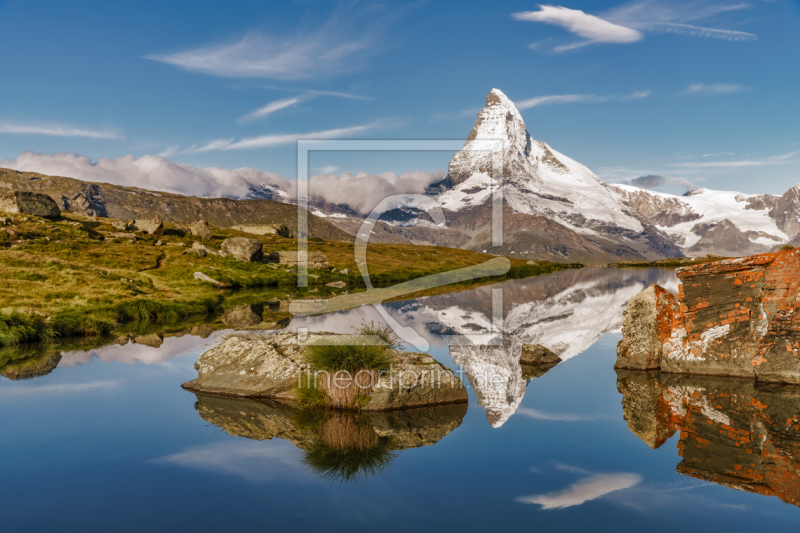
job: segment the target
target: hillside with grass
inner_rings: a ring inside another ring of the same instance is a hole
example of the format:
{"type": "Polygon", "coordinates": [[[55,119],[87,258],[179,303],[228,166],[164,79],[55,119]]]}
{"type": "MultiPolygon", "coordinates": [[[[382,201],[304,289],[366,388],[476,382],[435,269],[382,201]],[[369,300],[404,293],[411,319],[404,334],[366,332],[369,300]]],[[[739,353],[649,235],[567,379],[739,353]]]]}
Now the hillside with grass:
{"type": "MultiPolygon", "coordinates": [[[[296,267],[262,262],[245,262],[211,253],[202,257],[192,247],[198,239],[179,224],[165,222],[164,235],[156,236],[142,232],[122,233],[113,227],[114,219],[86,216],[63,211],[60,217],[53,220],[17,214],[1,215],[0,227],[0,346],[62,337],[110,335],[127,324],[173,323],[213,316],[239,305],[307,298],[325,298],[366,289],[354,261],[353,244],[313,237],[308,240],[309,251],[326,254],[330,268],[309,269],[310,288],[298,288],[296,267]],[[222,285],[195,279],[198,272],[222,285]],[[326,284],[341,282],[332,288],[326,284]]],[[[494,256],[467,250],[396,244],[370,244],[367,255],[373,285],[383,287],[434,274],[485,263],[494,256]]],[[[212,225],[212,237],[201,241],[209,250],[218,251],[226,238],[243,237],[260,240],[265,256],[273,251],[296,250],[297,241],[280,235],[255,235],[212,225]]],[[[531,263],[512,258],[509,273],[481,281],[490,282],[515,277],[532,276],[568,267],[549,263],[531,263]]]]}

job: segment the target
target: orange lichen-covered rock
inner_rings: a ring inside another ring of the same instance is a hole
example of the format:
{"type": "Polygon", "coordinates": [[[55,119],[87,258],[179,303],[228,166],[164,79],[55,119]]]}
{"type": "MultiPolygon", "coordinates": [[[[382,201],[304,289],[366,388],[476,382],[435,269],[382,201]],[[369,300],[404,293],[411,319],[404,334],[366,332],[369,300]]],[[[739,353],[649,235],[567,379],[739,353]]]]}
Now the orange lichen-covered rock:
{"type": "MultiPolygon", "coordinates": [[[[764,254],[679,268],[676,272],[681,282],[676,303],[666,297],[657,299],[655,311],[641,315],[639,324],[626,324],[623,328],[623,339],[618,349],[618,365],[622,368],[659,368],[665,372],[750,377],[765,381],[800,383],[800,308],[797,303],[800,290],[800,250],[789,250],[771,254],[764,254]],[[631,353],[658,354],[660,344],[660,364],[646,367],[620,366],[620,362],[629,358],[631,353]],[[654,317],[658,317],[658,331],[654,331],[654,317]],[[640,335],[641,331],[652,331],[649,336],[640,335]],[[671,316],[671,323],[665,327],[665,320],[671,316]]],[[[628,306],[639,306],[636,296],[628,306]]]]}
{"type": "Polygon", "coordinates": [[[800,424],[796,400],[800,391],[797,386],[784,384],[760,384],[752,380],[707,376],[696,376],[619,370],[618,374],[618,389],[623,395],[623,415],[631,431],[651,447],[658,447],[677,431],[681,437],[677,445],[681,460],[676,469],[678,473],[730,487],[768,496],[775,496],[787,503],[800,507],[800,424]]]}

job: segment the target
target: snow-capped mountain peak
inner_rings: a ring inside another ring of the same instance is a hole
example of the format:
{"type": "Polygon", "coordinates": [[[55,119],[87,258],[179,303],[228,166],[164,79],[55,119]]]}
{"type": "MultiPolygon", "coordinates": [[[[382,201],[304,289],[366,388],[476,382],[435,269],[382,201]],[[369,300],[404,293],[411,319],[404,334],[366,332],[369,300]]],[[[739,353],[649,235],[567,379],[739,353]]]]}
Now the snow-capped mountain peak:
{"type": "Polygon", "coordinates": [[[614,249],[658,257],[680,254],[665,235],[653,230],[646,220],[623,204],[619,194],[609,187],[585,166],[556,151],[547,144],[532,138],[521,115],[511,100],[501,90],[493,89],[487,97],[484,109],[479,113],[463,148],[450,161],[447,178],[442,182],[444,190],[437,200],[446,210],[463,213],[487,204],[494,191],[501,187],[506,206],[515,214],[540,217],[556,223],[566,231],[574,232],[589,241],[585,246],[603,248],[609,246],[601,241],[612,240],[614,249]]]}

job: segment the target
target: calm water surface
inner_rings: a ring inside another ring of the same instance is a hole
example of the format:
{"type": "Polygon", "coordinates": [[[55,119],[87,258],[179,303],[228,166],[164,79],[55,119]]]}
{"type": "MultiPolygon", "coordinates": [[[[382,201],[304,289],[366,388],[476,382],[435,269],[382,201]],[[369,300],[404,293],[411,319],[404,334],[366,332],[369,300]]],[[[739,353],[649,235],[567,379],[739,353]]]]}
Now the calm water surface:
{"type": "MultiPolygon", "coordinates": [[[[132,343],[54,356],[36,376],[13,374],[0,379],[0,506],[4,531],[176,531],[285,530],[484,531],[508,526],[545,531],[717,531],[746,531],[767,526],[795,527],[800,520],[800,474],[795,470],[800,452],[800,391],[790,387],[760,387],[748,381],[613,371],[622,312],[628,299],[653,282],[676,291],[678,282],[671,270],[583,269],[387,305],[394,320],[413,328],[431,343],[430,355],[462,374],[471,385],[469,406],[452,406],[364,416],[321,417],[278,404],[193,395],[179,386],[197,375],[193,365],[200,354],[226,334],[167,336],[158,347],[132,343]],[[564,361],[547,371],[519,366],[519,349],[523,343],[539,343],[559,353],[564,361]],[[502,287],[503,335],[491,332],[491,310],[502,287]],[[503,375],[501,387],[483,388],[480,375],[503,375]]],[[[293,321],[289,328],[346,332],[362,321],[380,318],[373,307],[293,321]]]]}

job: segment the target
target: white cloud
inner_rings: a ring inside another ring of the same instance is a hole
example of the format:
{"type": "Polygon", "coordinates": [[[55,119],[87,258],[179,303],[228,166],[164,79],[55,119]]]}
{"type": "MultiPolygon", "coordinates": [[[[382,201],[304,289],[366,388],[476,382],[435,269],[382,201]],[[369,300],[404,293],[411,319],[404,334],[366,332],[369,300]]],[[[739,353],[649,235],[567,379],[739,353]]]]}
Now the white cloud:
{"type": "MultiPolygon", "coordinates": [[[[250,168],[224,169],[215,167],[199,168],[148,155],[136,158],[131,155],[117,158],[102,158],[94,162],[88,157],[70,153],[44,154],[25,152],[17,158],[0,161],[0,167],[41,173],[46,175],[63,176],[89,181],[139,187],[146,189],[206,197],[247,198],[254,186],[269,186],[283,192],[287,198],[296,198],[296,181],[276,174],[250,168]]],[[[346,172],[339,176],[328,173],[312,176],[309,185],[310,196],[325,198],[328,202],[347,205],[360,212],[367,213],[381,200],[389,195],[409,193],[416,194],[424,193],[428,186],[444,177],[443,171],[429,172],[417,171],[398,174],[388,172],[374,175],[361,172],[354,174],[346,172]]]]}
{"type": "Polygon", "coordinates": [[[614,474],[592,474],[570,485],[566,489],[537,495],[520,497],[515,500],[522,503],[541,505],[543,510],[562,509],[579,505],[602,497],[612,492],[627,489],[638,485],[642,480],[640,475],[629,473],[616,473],[614,474]]]}
{"type": "Polygon", "coordinates": [[[597,103],[609,101],[620,101],[645,98],[649,96],[652,91],[648,90],[646,91],[638,91],[626,96],[583,94],[575,94],[553,95],[541,96],[528,99],[517,102],[516,106],[519,110],[523,110],[539,106],[557,104],[580,103],[597,103]]]}
{"type": "Polygon", "coordinates": [[[272,147],[294,143],[299,139],[317,140],[336,139],[350,136],[373,129],[386,123],[383,121],[376,121],[370,124],[299,134],[271,134],[239,140],[231,139],[220,139],[212,141],[202,147],[188,150],[193,153],[220,150],[227,150],[250,149],[272,147]]]}
{"type": "Polygon", "coordinates": [[[544,105],[559,104],[583,102],[597,102],[599,97],[595,95],[573,94],[566,94],[562,95],[551,95],[535,97],[517,102],[516,105],[517,109],[522,110],[544,105]]]}
{"type": "Polygon", "coordinates": [[[252,121],[264,118],[277,111],[294,106],[308,99],[308,97],[300,96],[277,100],[269,103],[263,107],[256,110],[238,119],[238,122],[243,123],[252,121]]]}
{"type": "Polygon", "coordinates": [[[163,344],[158,348],[130,342],[124,345],[111,345],[93,350],[64,352],[58,366],[63,367],[76,366],[89,363],[95,358],[104,363],[109,362],[117,362],[131,365],[141,363],[146,365],[161,364],[171,359],[201,351],[212,346],[230,331],[217,331],[207,338],[203,338],[195,335],[186,335],[179,337],[167,337],[163,339],[163,344]]]}
{"type": "Polygon", "coordinates": [[[644,91],[637,91],[631,94],[626,97],[623,98],[625,99],[641,99],[649,97],[652,93],[652,90],[648,90],[644,91]]]}
{"type": "Polygon", "coordinates": [[[542,22],[560,26],[587,40],[562,46],[556,47],[557,52],[564,51],[593,43],[614,43],[621,44],[637,42],[643,39],[643,35],[637,30],[610,22],[599,17],[588,14],[582,11],[559,6],[540,5],[540,11],[535,12],[531,11],[512,14],[516,20],[542,22]]]}
{"type": "Polygon", "coordinates": [[[728,94],[750,90],[750,88],[742,85],[734,84],[726,84],[720,83],[708,84],[698,83],[696,84],[691,84],[682,94],[686,95],[693,94],[711,94],[713,95],[728,94]]]}
{"type": "Polygon", "coordinates": [[[96,139],[122,139],[123,137],[114,131],[94,130],[57,125],[37,125],[10,123],[0,123],[0,133],[6,133],[22,135],[40,135],[66,137],[82,137],[96,139]]]}
{"type": "Polygon", "coordinates": [[[444,171],[429,172],[418,171],[414,172],[405,172],[399,175],[391,172],[386,172],[376,175],[361,172],[354,174],[346,171],[339,176],[328,174],[313,175],[309,181],[309,194],[314,197],[324,198],[331,204],[346,204],[360,213],[369,213],[380,201],[389,196],[400,194],[423,194],[430,185],[444,178],[444,171]]]}
{"type": "Polygon", "coordinates": [[[276,174],[248,168],[231,170],[212,167],[203,169],[167,160],[162,157],[147,155],[137,158],[131,155],[115,158],[102,158],[94,162],[88,157],[72,153],[40,154],[26,151],[16,159],[8,159],[0,162],[0,167],[23,171],[37,172],[48,175],[69,177],[88,181],[140,187],[145,189],[210,197],[245,198],[250,191],[250,185],[270,184],[285,189],[291,188],[291,181],[276,174]]]}
{"type": "Polygon", "coordinates": [[[155,464],[172,465],[220,473],[240,477],[250,482],[261,482],[282,478],[302,476],[304,471],[297,448],[287,442],[275,439],[268,441],[238,440],[208,444],[189,448],[182,452],[149,461],[155,464]]]}

